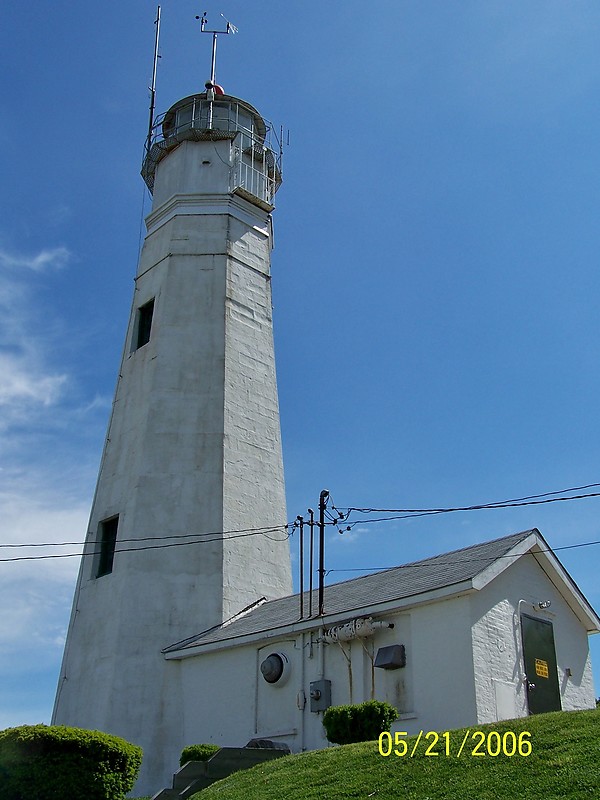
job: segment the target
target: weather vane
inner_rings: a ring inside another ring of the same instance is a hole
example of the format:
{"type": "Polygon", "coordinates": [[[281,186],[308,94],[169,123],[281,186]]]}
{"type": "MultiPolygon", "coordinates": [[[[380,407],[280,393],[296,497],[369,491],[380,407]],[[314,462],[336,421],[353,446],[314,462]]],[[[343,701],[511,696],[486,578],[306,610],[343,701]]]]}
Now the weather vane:
{"type": "Polygon", "coordinates": [[[211,74],[210,78],[211,88],[215,85],[216,56],[217,42],[217,38],[219,34],[234,34],[238,32],[238,28],[235,26],[221,14],[226,23],[226,30],[208,30],[206,27],[208,23],[207,16],[207,12],[204,12],[201,17],[197,15],[195,19],[200,20],[202,33],[209,33],[213,35],[212,47],[211,70],[211,74]]]}

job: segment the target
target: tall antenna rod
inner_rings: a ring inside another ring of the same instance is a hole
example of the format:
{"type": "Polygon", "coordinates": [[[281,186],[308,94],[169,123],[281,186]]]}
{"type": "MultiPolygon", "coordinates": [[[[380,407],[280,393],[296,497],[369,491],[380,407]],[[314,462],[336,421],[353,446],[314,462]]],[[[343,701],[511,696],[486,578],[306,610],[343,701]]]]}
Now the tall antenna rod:
{"type": "Polygon", "coordinates": [[[226,30],[209,30],[205,27],[208,23],[207,16],[207,12],[204,12],[202,17],[196,15],[196,19],[200,20],[202,33],[208,33],[213,35],[212,44],[211,69],[210,81],[206,84],[207,90],[207,97],[209,101],[209,114],[208,127],[212,129],[212,102],[214,99],[216,80],[216,62],[217,38],[219,34],[234,34],[238,32],[238,28],[229,21],[221,14],[226,23],[226,30]]]}
{"type": "Polygon", "coordinates": [[[150,89],[151,95],[149,115],[149,123],[147,140],[146,145],[146,152],[149,153],[151,147],[152,133],[154,121],[155,102],[156,92],[156,83],[157,65],[159,56],[158,52],[159,48],[160,20],[161,6],[157,5],[157,16],[154,24],[156,25],[152,79],[150,89]]]}
{"type": "Polygon", "coordinates": [[[324,614],[324,583],[326,571],[325,566],[325,514],[329,493],[327,490],[322,490],[320,494],[319,505],[319,570],[318,568],[319,578],[318,600],[319,608],[318,613],[321,618],[324,614]]]}
{"type": "Polygon", "coordinates": [[[310,516],[310,520],[309,524],[310,528],[310,539],[309,562],[309,611],[308,616],[312,618],[312,608],[313,586],[314,551],[314,539],[313,535],[314,531],[314,511],[309,508],[308,511],[310,516]]]}

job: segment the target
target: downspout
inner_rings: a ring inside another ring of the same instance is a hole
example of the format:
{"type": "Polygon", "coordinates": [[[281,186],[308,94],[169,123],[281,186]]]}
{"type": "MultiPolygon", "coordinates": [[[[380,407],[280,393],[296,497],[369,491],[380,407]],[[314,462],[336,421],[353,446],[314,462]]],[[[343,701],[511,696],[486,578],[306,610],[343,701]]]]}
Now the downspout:
{"type": "Polygon", "coordinates": [[[526,669],[524,659],[524,648],[522,639],[521,612],[521,604],[533,605],[524,599],[520,599],[518,602],[516,612],[516,628],[518,632],[519,653],[518,664],[519,670],[522,676],[521,681],[525,686],[527,683],[526,669]]]}
{"type": "Polygon", "coordinates": [[[297,696],[297,703],[300,714],[300,738],[301,752],[305,752],[305,720],[306,706],[305,677],[306,674],[305,661],[306,654],[305,649],[305,632],[302,632],[301,637],[301,677],[300,684],[301,688],[297,696]]]}
{"type": "Polygon", "coordinates": [[[319,659],[319,668],[318,673],[319,679],[323,679],[325,670],[324,658],[325,646],[325,636],[324,638],[325,630],[323,625],[322,625],[319,632],[319,642],[320,646],[319,659]]]}
{"type": "Polygon", "coordinates": [[[258,734],[258,715],[259,693],[259,685],[260,665],[260,661],[259,650],[256,650],[255,659],[255,680],[254,703],[254,730],[255,734],[258,734]]]}

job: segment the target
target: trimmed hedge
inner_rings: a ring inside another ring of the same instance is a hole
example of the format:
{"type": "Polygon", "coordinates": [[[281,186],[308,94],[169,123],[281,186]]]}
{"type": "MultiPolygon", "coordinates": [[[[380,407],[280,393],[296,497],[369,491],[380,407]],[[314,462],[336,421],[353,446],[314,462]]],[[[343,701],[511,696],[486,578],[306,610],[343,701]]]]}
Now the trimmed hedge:
{"type": "Polygon", "coordinates": [[[0,731],[0,797],[4,800],[91,800],[123,800],[134,786],[142,760],[142,749],[118,737],[99,732],[64,726],[48,726],[39,724],[22,726],[0,731]]]}
{"type": "Polygon", "coordinates": [[[192,761],[206,761],[214,755],[220,748],[219,746],[212,744],[197,744],[187,746],[183,749],[180,758],[180,768],[186,763],[192,761]]]}
{"type": "Polygon", "coordinates": [[[390,730],[391,723],[397,719],[398,715],[397,709],[383,701],[370,700],[360,704],[332,706],[327,709],[323,716],[323,723],[329,741],[338,744],[346,744],[377,739],[382,732],[390,730]]]}

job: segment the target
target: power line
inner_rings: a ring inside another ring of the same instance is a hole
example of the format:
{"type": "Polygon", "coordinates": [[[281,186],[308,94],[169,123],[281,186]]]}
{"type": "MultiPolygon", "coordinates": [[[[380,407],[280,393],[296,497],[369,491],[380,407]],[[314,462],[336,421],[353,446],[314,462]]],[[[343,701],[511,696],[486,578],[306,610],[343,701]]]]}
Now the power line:
{"type": "Polygon", "coordinates": [[[346,520],[351,512],[364,513],[395,513],[393,516],[362,520],[357,520],[348,524],[346,529],[350,530],[357,525],[405,519],[456,512],[490,509],[512,508],[553,503],[572,500],[576,500],[600,496],[600,492],[588,493],[566,497],[547,497],[548,494],[557,494],[557,492],[539,495],[547,499],[498,502],[458,507],[422,509],[393,509],[361,508],[347,507],[346,520]]]}
{"type": "MultiPolygon", "coordinates": [[[[440,556],[433,556],[428,559],[407,564],[382,567],[372,567],[337,569],[336,568],[327,570],[327,574],[338,572],[375,572],[395,569],[422,568],[430,567],[440,556]]],[[[586,542],[538,550],[534,552],[530,551],[524,554],[535,556],[541,553],[552,553],[559,551],[600,545],[600,540],[596,541],[586,542]]],[[[476,558],[459,559],[451,561],[454,564],[462,563],[487,562],[491,560],[489,556],[483,557],[476,558]]],[[[508,553],[499,556],[495,556],[493,560],[500,558],[516,558],[517,555],[508,553]]]]}
{"type": "MultiPolygon", "coordinates": [[[[516,498],[507,500],[491,502],[467,506],[442,508],[420,508],[416,509],[400,508],[369,508],[349,507],[345,508],[347,512],[372,513],[396,513],[419,514],[446,513],[456,511],[478,510],[488,508],[500,508],[519,503],[528,504],[526,501],[533,501],[540,498],[544,498],[576,491],[582,491],[586,489],[600,487],[600,483],[591,483],[591,484],[516,498]]],[[[600,493],[591,493],[569,498],[555,498],[558,499],[579,499],[583,497],[599,496],[600,493]]]]}
{"type": "MultiPolygon", "coordinates": [[[[277,530],[288,530],[289,524],[281,524],[272,526],[246,529],[237,529],[223,532],[217,531],[202,533],[180,534],[166,535],[124,539],[118,539],[120,543],[151,541],[170,539],[176,539],[197,538],[203,536],[221,536],[226,537],[230,534],[253,533],[263,533],[274,532],[277,530]]],[[[82,546],[86,543],[78,541],[76,542],[58,542],[36,543],[0,543],[0,548],[18,548],[41,547],[82,546]]]]}
{"type": "MultiPolygon", "coordinates": [[[[278,526],[268,529],[253,530],[232,535],[227,535],[219,534],[210,539],[206,538],[193,541],[175,542],[163,544],[149,545],[142,547],[120,548],[115,548],[115,553],[134,552],[139,552],[147,550],[161,549],[169,547],[177,547],[208,543],[216,541],[228,541],[234,539],[257,535],[263,535],[274,541],[284,541],[291,535],[286,532],[285,539],[274,539],[267,535],[267,531],[274,533],[288,526],[278,526]]],[[[90,556],[99,555],[101,551],[96,551],[72,553],[59,553],[34,556],[19,556],[8,558],[0,558],[0,563],[24,561],[28,561],[90,556]]],[[[214,534],[202,534],[202,536],[210,536],[214,534]]],[[[29,545],[21,545],[26,548],[29,545]]]]}
{"type": "MultiPolygon", "coordinates": [[[[360,520],[347,523],[346,530],[349,531],[356,526],[439,514],[488,509],[510,508],[572,500],[576,500],[600,496],[600,491],[558,498],[556,495],[592,488],[600,487],[600,482],[587,485],[522,497],[510,500],[443,508],[394,509],[346,507],[344,515],[336,506],[331,506],[340,516],[336,518],[327,511],[330,521],[324,525],[335,526],[346,520],[352,512],[367,514],[376,513],[389,513],[394,515],[383,517],[360,520]]],[[[264,527],[219,532],[178,534],[125,539],[118,540],[119,544],[160,541],[160,544],[129,548],[119,547],[115,549],[115,553],[147,550],[207,543],[256,535],[262,535],[274,541],[284,541],[268,536],[283,531],[286,539],[292,535],[297,522],[264,527]]],[[[18,556],[7,558],[0,558],[0,563],[79,557],[97,555],[99,551],[64,553],[47,554],[36,556],[18,556]]],[[[44,543],[1,543],[0,548],[14,548],[18,549],[44,547],[85,546],[85,542],[48,542],[44,543]]],[[[585,546],[597,543],[593,542],[568,547],[585,546]]],[[[364,571],[359,569],[338,571],[364,571]]],[[[388,568],[371,568],[375,571],[388,568]]]]}

